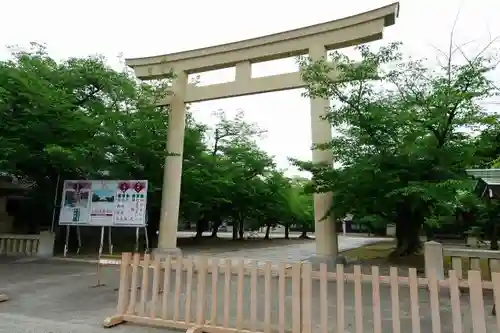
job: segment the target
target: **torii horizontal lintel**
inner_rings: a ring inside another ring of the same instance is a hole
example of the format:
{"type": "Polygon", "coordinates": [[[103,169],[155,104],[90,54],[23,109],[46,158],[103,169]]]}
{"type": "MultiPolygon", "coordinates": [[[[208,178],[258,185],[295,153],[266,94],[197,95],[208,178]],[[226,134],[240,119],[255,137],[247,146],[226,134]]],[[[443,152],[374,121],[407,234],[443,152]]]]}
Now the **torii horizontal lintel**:
{"type": "MultiPolygon", "coordinates": [[[[189,103],[213,100],[227,98],[237,97],[262,93],[272,92],[302,88],[307,86],[301,78],[300,72],[293,72],[287,73],[249,79],[249,80],[234,81],[216,84],[201,86],[190,84],[186,87],[185,97],[183,99],[185,103],[189,103]]],[[[162,99],[158,101],[158,105],[169,105],[173,94],[166,96],[162,99]]],[[[331,71],[330,76],[333,80],[339,75],[336,71],[331,71]]]]}
{"type": "Polygon", "coordinates": [[[399,11],[399,3],[394,3],[386,6],[352,16],[332,21],[270,35],[221,45],[151,57],[126,59],[127,65],[133,68],[137,77],[145,80],[166,77],[171,70],[178,71],[184,71],[188,73],[196,73],[235,66],[238,63],[247,61],[253,63],[289,57],[308,53],[309,48],[313,45],[322,44],[328,50],[350,46],[381,39],[384,27],[394,24],[399,11]]]}

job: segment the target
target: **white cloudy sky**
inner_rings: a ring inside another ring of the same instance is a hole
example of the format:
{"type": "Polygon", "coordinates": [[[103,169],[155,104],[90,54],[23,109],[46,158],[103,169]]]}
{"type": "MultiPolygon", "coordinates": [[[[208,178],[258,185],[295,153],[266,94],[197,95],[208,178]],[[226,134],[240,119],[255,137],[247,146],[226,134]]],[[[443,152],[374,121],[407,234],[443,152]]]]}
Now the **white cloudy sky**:
{"type": "MultiPolygon", "coordinates": [[[[351,0],[347,1],[313,0],[295,2],[282,0],[254,0],[250,2],[239,2],[227,0],[184,0],[180,1],[150,0],[90,0],[84,1],[40,0],[5,0],[1,4],[0,35],[0,46],[16,44],[24,45],[31,41],[47,43],[51,54],[57,58],[103,53],[114,66],[121,66],[116,57],[120,54],[127,58],[169,53],[249,38],[332,20],[389,4],[391,0],[351,0]]],[[[385,41],[402,40],[409,54],[416,56],[434,57],[434,47],[445,49],[449,40],[449,34],[459,8],[460,12],[455,41],[460,44],[474,40],[474,45],[484,45],[490,37],[500,36],[500,0],[401,0],[400,16],[396,24],[386,30],[385,41]]],[[[301,92],[296,90],[193,104],[192,109],[199,120],[209,124],[213,123],[212,111],[223,109],[230,115],[243,108],[249,121],[255,122],[268,131],[267,137],[260,142],[261,146],[276,157],[278,164],[284,168],[288,166],[287,156],[310,159],[310,125],[308,100],[301,97],[301,92]]],[[[294,68],[294,61],[282,61],[253,66],[254,76],[287,72],[294,68]]],[[[230,71],[201,76],[202,84],[229,81],[234,74],[230,71]]],[[[7,54],[4,50],[0,50],[0,58],[7,54]]]]}

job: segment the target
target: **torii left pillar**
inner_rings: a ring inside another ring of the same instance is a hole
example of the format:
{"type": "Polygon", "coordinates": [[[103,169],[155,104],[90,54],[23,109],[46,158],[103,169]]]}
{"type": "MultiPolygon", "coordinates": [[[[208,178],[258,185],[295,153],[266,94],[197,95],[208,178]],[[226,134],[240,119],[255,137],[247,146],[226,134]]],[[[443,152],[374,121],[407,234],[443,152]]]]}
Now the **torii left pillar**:
{"type": "Polygon", "coordinates": [[[186,72],[179,72],[173,86],[173,95],[170,103],[170,107],[168,119],[167,144],[167,155],[165,159],[164,173],[163,178],[161,211],[158,242],[156,253],[160,255],[179,254],[180,250],[177,247],[177,235],[179,216],[179,210],[181,187],[183,156],[185,124],[186,115],[185,96],[188,81],[186,72]]]}

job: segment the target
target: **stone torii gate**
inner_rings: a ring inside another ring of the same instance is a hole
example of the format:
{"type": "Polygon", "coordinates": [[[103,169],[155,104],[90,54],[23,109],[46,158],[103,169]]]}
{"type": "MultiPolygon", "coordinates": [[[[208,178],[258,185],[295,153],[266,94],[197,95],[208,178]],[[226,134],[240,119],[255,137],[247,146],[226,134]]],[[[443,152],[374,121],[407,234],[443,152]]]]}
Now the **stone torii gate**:
{"type": "MultiPolygon", "coordinates": [[[[171,104],[168,124],[167,151],[174,154],[166,157],[165,162],[158,250],[161,253],[177,251],[176,245],[179,211],[185,123],[186,103],[203,101],[299,88],[305,87],[299,72],[252,78],[251,65],[254,63],[308,54],[313,59],[326,58],[327,51],[382,39],[384,28],[394,24],[399,12],[399,2],[390,5],[341,19],[266,36],[210,47],[164,55],[141,58],[126,59],[127,65],[132,68],[139,79],[146,80],[165,78],[172,69],[177,76],[172,88],[172,94],[158,103],[162,105],[171,104]],[[235,80],[231,82],[202,86],[188,85],[188,74],[198,73],[235,66],[235,80]]],[[[321,220],[331,205],[332,193],[314,194],[314,205],[316,245],[316,252],[318,256],[329,258],[337,257],[338,249],[334,217],[321,220]]],[[[329,106],[329,101],[324,99],[310,99],[312,140],[314,144],[329,142],[332,136],[331,127],[327,121],[321,119],[329,106]]],[[[333,163],[333,157],[331,152],[313,149],[312,158],[313,163],[333,163]]]]}

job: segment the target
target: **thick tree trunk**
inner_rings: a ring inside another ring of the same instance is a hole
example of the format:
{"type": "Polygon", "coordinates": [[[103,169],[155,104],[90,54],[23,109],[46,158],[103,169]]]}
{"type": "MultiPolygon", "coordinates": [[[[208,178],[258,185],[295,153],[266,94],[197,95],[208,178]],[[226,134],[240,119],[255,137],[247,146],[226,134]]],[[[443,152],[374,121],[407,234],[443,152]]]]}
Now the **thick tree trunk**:
{"type": "Polygon", "coordinates": [[[266,230],[264,239],[268,240],[269,238],[270,240],[270,235],[271,227],[270,225],[266,225],[266,230]]]}
{"type": "Polygon", "coordinates": [[[390,255],[396,257],[403,256],[407,256],[419,251],[421,247],[420,238],[420,233],[423,223],[420,219],[410,214],[408,210],[404,209],[398,213],[396,224],[396,234],[397,246],[395,251],[390,255]]]}
{"type": "Polygon", "coordinates": [[[289,224],[286,224],[285,227],[285,235],[284,237],[285,239],[289,239],[289,224]]]}
{"type": "Polygon", "coordinates": [[[197,239],[201,239],[204,229],[202,226],[202,223],[200,223],[201,221],[200,222],[196,224],[196,233],[194,238],[197,239]]]}
{"type": "Polygon", "coordinates": [[[237,240],[238,236],[238,223],[237,223],[233,221],[232,225],[233,227],[232,234],[232,238],[233,240],[237,240]]]}
{"type": "Polygon", "coordinates": [[[240,220],[239,223],[238,234],[239,232],[239,239],[242,240],[244,239],[244,220],[240,220]]]}
{"type": "Polygon", "coordinates": [[[499,250],[498,237],[498,227],[494,220],[493,223],[493,229],[491,237],[490,248],[492,250],[499,250]]]}
{"type": "Polygon", "coordinates": [[[308,230],[306,225],[304,223],[302,226],[302,230],[301,235],[297,238],[302,239],[309,239],[309,237],[307,235],[307,230],[308,230]]]}
{"type": "Polygon", "coordinates": [[[196,232],[195,239],[199,239],[202,237],[203,233],[204,232],[208,230],[209,221],[208,221],[207,217],[203,217],[203,218],[197,221],[196,226],[196,232]]]}

